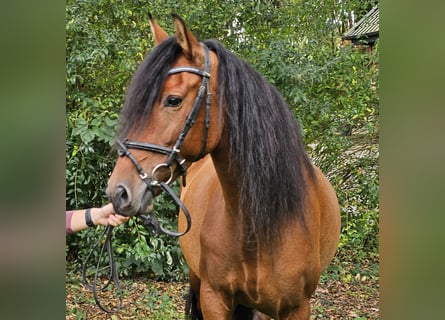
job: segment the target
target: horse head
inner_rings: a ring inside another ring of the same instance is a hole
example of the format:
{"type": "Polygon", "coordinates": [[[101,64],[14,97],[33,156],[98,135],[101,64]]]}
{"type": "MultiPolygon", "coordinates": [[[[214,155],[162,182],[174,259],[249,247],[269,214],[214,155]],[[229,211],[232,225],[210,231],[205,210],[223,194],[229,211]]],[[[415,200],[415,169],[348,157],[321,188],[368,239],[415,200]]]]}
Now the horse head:
{"type": "Polygon", "coordinates": [[[173,14],[176,37],[170,37],[149,14],[150,24],[155,44],[153,51],[146,57],[133,77],[127,92],[126,99],[119,120],[119,127],[117,133],[117,141],[120,156],[108,181],[107,193],[113,204],[115,211],[123,215],[132,216],[145,212],[155,196],[162,192],[159,187],[161,182],[171,183],[180,175],[185,175],[188,166],[216,148],[221,136],[222,119],[220,111],[216,103],[217,57],[204,44],[199,42],[178,15],[173,14]]]}

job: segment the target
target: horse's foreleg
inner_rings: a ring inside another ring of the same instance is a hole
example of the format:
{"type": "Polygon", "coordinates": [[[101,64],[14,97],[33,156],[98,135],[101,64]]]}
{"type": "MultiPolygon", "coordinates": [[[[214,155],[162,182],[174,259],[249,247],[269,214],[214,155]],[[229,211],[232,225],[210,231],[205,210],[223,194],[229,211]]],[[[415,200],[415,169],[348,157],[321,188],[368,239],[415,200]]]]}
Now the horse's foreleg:
{"type": "Polygon", "coordinates": [[[202,320],[202,313],[200,307],[200,296],[199,298],[200,290],[200,280],[191,269],[189,273],[190,285],[190,290],[186,305],[186,315],[185,320],[202,320]]]}
{"type": "Polygon", "coordinates": [[[234,308],[232,300],[234,300],[231,297],[221,292],[218,292],[212,289],[209,284],[202,282],[200,292],[200,301],[201,309],[203,316],[205,320],[231,320],[234,308]]]}

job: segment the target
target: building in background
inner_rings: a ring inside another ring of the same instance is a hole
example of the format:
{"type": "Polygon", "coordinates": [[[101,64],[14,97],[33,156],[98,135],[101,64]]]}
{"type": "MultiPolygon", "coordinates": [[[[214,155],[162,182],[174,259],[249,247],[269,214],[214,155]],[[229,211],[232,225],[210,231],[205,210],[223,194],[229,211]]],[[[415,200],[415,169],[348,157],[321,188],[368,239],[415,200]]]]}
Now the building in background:
{"type": "Polygon", "coordinates": [[[345,33],[342,37],[343,44],[346,44],[352,42],[353,45],[366,51],[370,53],[372,52],[376,42],[379,37],[379,10],[378,6],[375,6],[360,20],[352,26],[352,28],[345,33]]]}

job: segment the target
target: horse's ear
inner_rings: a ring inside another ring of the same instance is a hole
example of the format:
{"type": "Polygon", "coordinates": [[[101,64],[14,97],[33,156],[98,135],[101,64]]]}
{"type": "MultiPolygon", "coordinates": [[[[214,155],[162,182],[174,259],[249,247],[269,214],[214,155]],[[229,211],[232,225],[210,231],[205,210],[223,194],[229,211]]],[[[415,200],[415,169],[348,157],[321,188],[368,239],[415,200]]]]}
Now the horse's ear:
{"type": "Polygon", "coordinates": [[[150,12],[148,12],[149,21],[153,37],[155,45],[157,45],[167,39],[169,36],[159,25],[156,21],[152,16],[150,12]]]}
{"type": "Polygon", "coordinates": [[[193,34],[187,27],[184,21],[176,13],[172,13],[174,20],[174,28],[175,26],[177,40],[181,47],[182,47],[183,51],[187,58],[192,59],[198,65],[202,63],[203,59],[202,52],[202,48],[198,40],[193,34]]]}

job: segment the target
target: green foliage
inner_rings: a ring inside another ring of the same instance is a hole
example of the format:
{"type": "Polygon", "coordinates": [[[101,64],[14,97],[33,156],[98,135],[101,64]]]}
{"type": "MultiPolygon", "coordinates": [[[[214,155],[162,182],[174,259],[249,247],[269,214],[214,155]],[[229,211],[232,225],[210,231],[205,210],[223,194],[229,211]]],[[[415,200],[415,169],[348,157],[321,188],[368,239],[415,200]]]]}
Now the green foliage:
{"type": "MultiPolygon", "coordinates": [[[[341,46],[340,35],[347,30],[351,11],[355,11],[356,21],[378,2],[374,0],[362,1],[229,1],[201,0],[190,3],[186,1],[149,1],[130,1],[106,0],[78,1],[68,0],[66,10],[66,198],[66,208],[80,208],[104,205],[106,183],[114,165],[116,155],[110,152],[119,112],[130,77],[152,45],[147,13],[149,9],[168,33],[173,34],[170,12],[178,12],[187,22],[194,33],[201,39],[215,38],[251,64],[282,92],[301,124],[309,154],[317,165],[327,174],[337,192],[342,212],[342,232],[338,259],[356,261],[378,253],[379,212],[378,191],[378,145],[379,127],[378,46],[372,54],[366,54],[349,46],[341,46]]],[[[151,236],[133,220],[117,229],[114,245],[122,274],[146,272],[160,278],[181,279],[186,268],[176,239],[165,236],[151,236]]],[[[87,230],[67,238],[67,257],[73,266],[79,266],[99,232],[95,230],[87,230]]],[[[174,230],[176,221],[176,209],[166,197],[156,198],[155,208],[162,222],[174,230]]]]}
{"type": "Polygon", "coordinates": [[[110,157],[109,152],[117,121],[119,109],[123,99],[126,85],[146,49],[147,41],[144,36],[149,27],[147,21],[136,24],[135,16],[145,13],[143,2],[122,2],[98,0],[94,1],[67,1],[66,35],[67,51],[66,65],[67,151],[67,208],[77,208],[102,205],[107,178],[114,165],[114,156],[110,157]]]}
{"type": "MultiPolygon", "coordinates": [[[[149,43],[151,44],[146,1],[67,1],[66,33],[67,37],[66,80],[67,93],[66,98],[66,207],[70,209],[100,206],[105,203],[104,195],[107,181],[115,162],[115,155],[109,154],[116,127],[118,115],[130,77],[142,59],[149,43]]],[[[131,221],[115,230],[115,239],[113,243],[116,251],[116,260],[122,274],[148,272],[159,278],[177,279],[183,276],[185,265],[177,240],[163,235],[156,237],[151,236],[140,224],[131,221]]],[[[67,237],[67,258],[78,268],[101,232],[97,230],[87,230],[67,237]]],[[[163,197],[159,197],[155,202],[156,209],[162,223],[169,228],[176,228],[176,207],[163,197]]]]}

